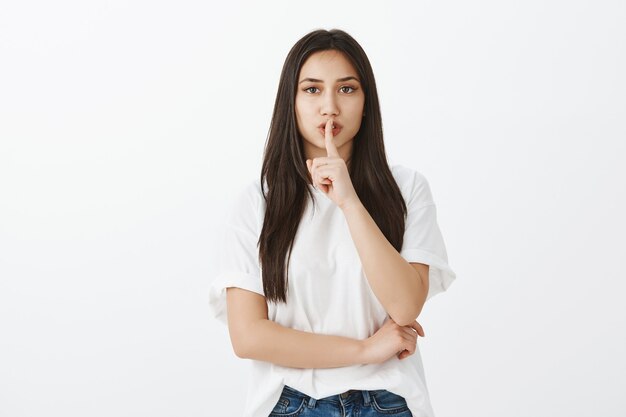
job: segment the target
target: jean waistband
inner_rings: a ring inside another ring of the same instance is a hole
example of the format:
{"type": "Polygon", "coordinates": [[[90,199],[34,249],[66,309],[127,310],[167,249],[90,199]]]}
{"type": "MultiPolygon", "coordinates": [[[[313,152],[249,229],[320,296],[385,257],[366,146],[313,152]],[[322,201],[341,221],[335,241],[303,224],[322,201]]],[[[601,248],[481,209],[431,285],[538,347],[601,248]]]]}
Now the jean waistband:
{"type": "Polygon", "coordinates": [[[380,390],[357,390],[351,389],[342,393],[329,396],[323,398],[315,399],[285,384],[284,389],[285,390],[295,395],[303,397],[309,400],[309,406],[314,405],[315,402],[321,400],[340,401],[339,396],[343,400],[355,394],[360,394],[363,398],[364,404],[370,404],[370,394],[380,390]]]}

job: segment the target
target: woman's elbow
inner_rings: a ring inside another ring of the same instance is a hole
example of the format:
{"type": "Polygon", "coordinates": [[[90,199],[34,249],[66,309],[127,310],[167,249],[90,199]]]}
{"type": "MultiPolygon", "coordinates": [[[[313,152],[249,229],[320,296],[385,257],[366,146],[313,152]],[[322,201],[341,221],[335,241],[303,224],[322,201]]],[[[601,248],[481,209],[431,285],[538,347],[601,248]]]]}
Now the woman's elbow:
{"type": "Polygon", "coordinates": [[[389,316],[400,326],[407,326],[413,324],[417,319],[421,313],[423,304],[419,305],[414,304],[407,307],[400,311],[395,312],[395,314],[389,316]]]}
{"type": "Polygon", "coordinates": [[[233,329],[230,329],[229,332],[230,333],[231,345],[234,353],[238,358],[247,359],[249,358],[250,351],[249,346],[251,342],[247,339],[251,338],[243,332],[238,332],[233,329]]]}

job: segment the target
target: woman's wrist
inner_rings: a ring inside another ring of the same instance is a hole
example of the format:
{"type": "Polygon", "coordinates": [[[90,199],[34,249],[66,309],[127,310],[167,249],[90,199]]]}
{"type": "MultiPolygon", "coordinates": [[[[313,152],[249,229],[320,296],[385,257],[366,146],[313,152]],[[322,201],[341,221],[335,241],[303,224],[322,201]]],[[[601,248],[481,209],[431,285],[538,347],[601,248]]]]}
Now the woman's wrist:
{"type": "Polygon", "coordinates": [[[369,364],[370,362],[369,353],[368,355],[369,350],[368,346],[367,339],[363,339],[365,340],[358,340],[356,358],[358,363],[361,364],[369,364]]]}

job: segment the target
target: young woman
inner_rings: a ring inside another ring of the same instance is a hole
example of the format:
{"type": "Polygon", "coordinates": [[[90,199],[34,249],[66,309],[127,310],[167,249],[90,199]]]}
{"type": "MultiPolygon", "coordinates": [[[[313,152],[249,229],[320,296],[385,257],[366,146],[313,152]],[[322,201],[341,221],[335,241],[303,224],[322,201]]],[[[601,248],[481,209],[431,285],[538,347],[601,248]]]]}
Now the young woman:
{"type": "Polygon", "coordinates": [[[248,184],[233,204],[220,239],[220,272],[210,289],[209,302],[215,317],[227,324],[236,356],[252,360],[245,410],[246,417],[277,416],[433,416],[416,338],[425,334],[416,320],[426,300],[449,287],[456,274],[449,268],[445,244],[437,223],[436,208],[427,179],[418,171],[399,165],[389,166],[384,147],[380,109],[373,72],[365,52],[349,34],[337,29],[312,31],[297,42],[289,52],[282,71],[259,180],[248,184]]]}

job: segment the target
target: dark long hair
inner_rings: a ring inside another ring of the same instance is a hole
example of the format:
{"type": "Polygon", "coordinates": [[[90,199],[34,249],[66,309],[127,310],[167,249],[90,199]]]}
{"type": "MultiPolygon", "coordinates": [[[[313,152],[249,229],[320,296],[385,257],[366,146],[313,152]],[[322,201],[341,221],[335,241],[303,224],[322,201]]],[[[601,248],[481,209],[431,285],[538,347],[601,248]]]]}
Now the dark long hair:
{"type": "Polygon", "coordinates": [[[285,302],[288,285],[287,273],[293,242],[309,197],[314,204],[313,192],[308,188],[309,178],[302,138],[297,127],[295,108],[296,90],[301,67],[310,55],[319,51],[334,50],[343,53],[356,69],[365,95],[364,113],[359,130],[354,138],[349,166],[349,175],[357,195],[381,231],[396,250],[401,251],[407,207],[388,165],[383,140],[382,123],[376,84],[370,63],[362,47],[348,34],[340,29],[312,31],[300,39],[292,48],[288,54],[281,73],[273,114],[265,147],[260,179],[265,203],[265,212],[263,225],[258,242],[264,292],[267,301],[285,302]]]}

